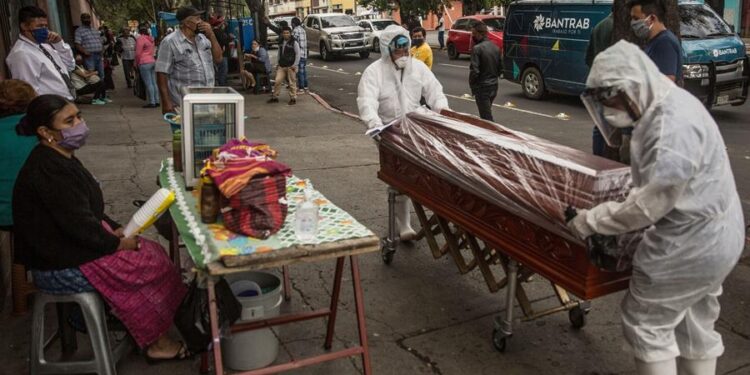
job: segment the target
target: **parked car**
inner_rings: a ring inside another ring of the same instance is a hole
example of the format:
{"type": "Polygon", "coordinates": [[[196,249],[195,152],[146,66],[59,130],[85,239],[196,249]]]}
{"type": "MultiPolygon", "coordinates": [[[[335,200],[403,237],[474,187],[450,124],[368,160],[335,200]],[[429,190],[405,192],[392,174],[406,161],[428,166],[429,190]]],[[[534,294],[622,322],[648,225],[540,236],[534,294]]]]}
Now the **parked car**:
{"type": "Polygon", "coordinates": [[[308,50],[320,53],[322,59],[327,61],[338,55],[351,54],[358,53],[362,59],[369,57],[370,49],[372,48],[370,32],[357,25],[355,21],[351,16],[339,13],[325,13],[321,14],[311,14],[306,17],[303,23],[306,33],[308,46],[308,50]]]}
{"type": "Polygon", "coordinates": [[[448,39],[446,44],[448,55],[450,59],[456,59],[462,54],[470,54],[474,44],[471,32],[473,26],[478,23],[483,23],[487,25],[488,29],[488,38],[503,51],[503,32],[505,25],[505,18],[493,15],[476,15],[458,18],[448,33],[448,39]]]}
{"type": "Polygon", "coordinates": [[[279,35],[277,35],[274,31],[269,28],[266,32],[266,44],[269,49],[273,47],[278,45],[279,41],[279,35]]]}
{"type": "MultiPolygon", "coordinates": [[[[589,70],[585,63],[585,56],[592,29],[611,12],[612,3],[607,1],[591,3],[574,3],[562,0],[553,0],[542,3],[538,1],[520,0],[510,4],[504,36],[505,50],[503,60],[503,76],[510,81],[520,83],[525,96],[532,99],[541,99],[547,91],[578,96],[584,89],[589,70]]],[[[696,96],[708,107],[730,104],[741,105],[747,100],[750,81],[749,62],[744,43],[725,21],[703,2],[694,0],[678,0],[682,52],[684,88],[696,96]]]]}
{"type": "Polygon", "coordinates": [[[359,21],[358,25],[368,31],[371,32],[370,43],[372,46],[372,50],[376,52],[380,52],[380,45],[379,41],[380,35],[385,28],[391,25],[399,25],[395,20],[389,19],[368,19],[359,21]]]}

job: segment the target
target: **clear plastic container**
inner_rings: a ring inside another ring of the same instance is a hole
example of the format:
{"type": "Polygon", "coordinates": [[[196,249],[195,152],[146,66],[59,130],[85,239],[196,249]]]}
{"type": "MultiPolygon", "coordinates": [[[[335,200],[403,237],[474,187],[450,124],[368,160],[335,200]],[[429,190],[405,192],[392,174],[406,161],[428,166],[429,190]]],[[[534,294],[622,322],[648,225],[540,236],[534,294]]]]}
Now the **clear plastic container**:
{"type": "Polygon", "coordinates": [[[309,189],[305,191],[305,199],[296,210],[294,224],[295,234],[298,240],[304,243],[312,242],[316,238],[318,226],[318,213],[319,207],[312,201],[312,193],[309,189]]]}

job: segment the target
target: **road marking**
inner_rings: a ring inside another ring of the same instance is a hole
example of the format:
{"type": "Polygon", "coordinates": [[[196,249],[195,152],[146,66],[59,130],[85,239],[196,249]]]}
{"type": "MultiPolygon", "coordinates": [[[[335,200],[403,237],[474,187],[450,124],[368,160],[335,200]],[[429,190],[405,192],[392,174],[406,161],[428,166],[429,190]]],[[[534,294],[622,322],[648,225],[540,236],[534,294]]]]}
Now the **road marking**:
{"type": "Polygon", "coordinates": [[[308,64],[308,67],[312,67],[311,68],[323,70],[335,73],[347,75],[351,75],[351,73],[346,73],[348,72],[334,70],[332,69],[315,66],[309,66],[308,64]]]}
{"type": "Polygon", "coordinates": [[[440,63],[437,65],[441,65],[445,66],[461,68],[465,69],[469,69],[469,67],[468,66],[458,65],[450,64],[440,63]]]}
{"type": "MultiPolygon", "coordinates": [[[[516,107],[507,107],[503,105],[493,103],[494,107],[502,108],[508,110],[516,111],[520,112],[534,115],[563,121],[568,121],[555,116],[528,110],[521,109],[516,107]]],[[[449,97],[462,100],[471,101],[475,101],[474,99],[448,94],[444,94],[449,97]]]]}

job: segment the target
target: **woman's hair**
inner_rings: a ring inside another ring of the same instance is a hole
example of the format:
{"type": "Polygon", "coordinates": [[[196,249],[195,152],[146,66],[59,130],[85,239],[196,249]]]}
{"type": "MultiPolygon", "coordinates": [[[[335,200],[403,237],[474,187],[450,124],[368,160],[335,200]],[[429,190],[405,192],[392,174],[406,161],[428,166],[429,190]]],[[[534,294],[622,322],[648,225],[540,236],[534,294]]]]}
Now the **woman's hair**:
{"type": "Polygon", "coordinates": [[[17,134],[24,136],[33,136],[37,135],[37,129],[42,126],[46,126],[51,128],[52,123],[56,114],[63,108],[73,103],[60,95],[46,94],[37,97],[28,104],[28,111],[16,127],[17,134]]]}
{"type": "Polygon", "coordinates": [[[7,80],[0,81],[0,118],[25,112],[29,104],[37,95],[33,87],[26,82],[21,80],[9,79],[7,80]]]}
{"type": "Polygon", "coordinates": [[[144,27],[140,27],[142,28],[139,28],[139,34],[144,35],[148,35],[148,28],[144,27]]]}

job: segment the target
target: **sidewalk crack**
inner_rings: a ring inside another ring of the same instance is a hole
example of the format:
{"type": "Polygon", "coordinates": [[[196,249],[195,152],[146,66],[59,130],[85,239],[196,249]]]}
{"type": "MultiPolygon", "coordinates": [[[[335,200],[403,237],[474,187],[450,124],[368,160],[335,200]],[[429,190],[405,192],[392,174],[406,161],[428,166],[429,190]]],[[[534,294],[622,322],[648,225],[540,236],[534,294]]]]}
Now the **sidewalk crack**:
{"type": "Polygon", "coordinates": [[[442,373],[436,362],[434,361],[428,356],[404,344],[404,341],[409,338],[403,338],[395,341],[398,347],[408,352],[408,353],[422,361],[432,372],[432,373],[442,375],[442,373]]]}

